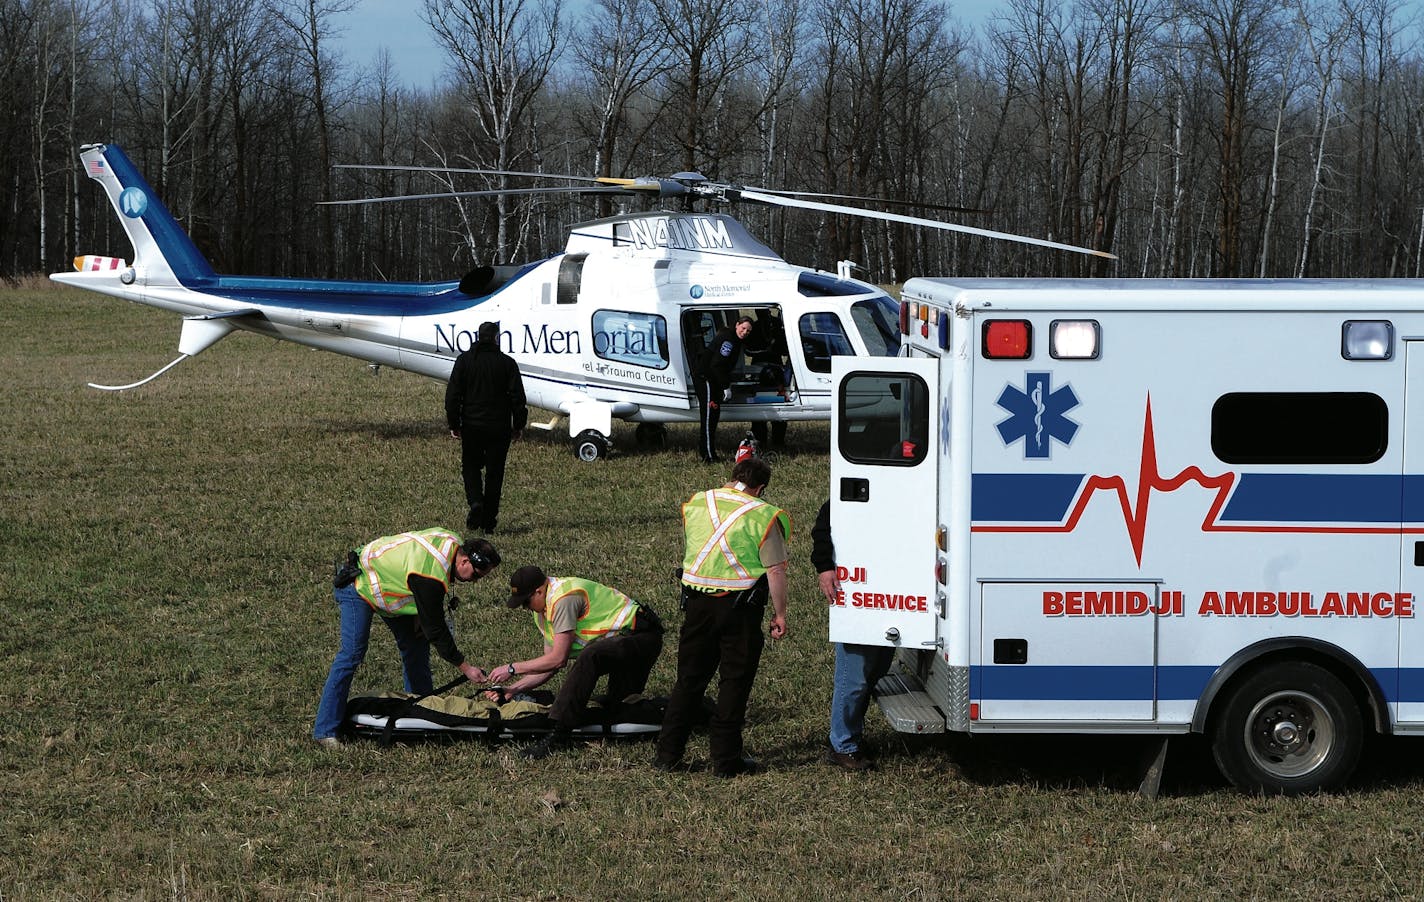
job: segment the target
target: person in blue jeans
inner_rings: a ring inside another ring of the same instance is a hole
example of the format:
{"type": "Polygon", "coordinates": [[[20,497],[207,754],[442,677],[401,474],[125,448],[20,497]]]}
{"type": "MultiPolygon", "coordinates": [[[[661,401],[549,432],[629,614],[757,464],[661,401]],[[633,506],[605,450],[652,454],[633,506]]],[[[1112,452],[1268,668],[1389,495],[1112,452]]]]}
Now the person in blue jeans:
{"type": "Polygon", "coordinates": [[[475,582],[500,564],[499,553],[487,539],[473,539],[464,543],[450,531],[433,527],[380,538],[349,554],[347,562],[335,577],[335,599],[340,615],[340,644],[323,689],[313,729],[313,739],[325,748],[340,745],[336,735],[343,724],[349,691],[355,672],[366,655],[372,621],[377,615],[393,634],[402,660],[405,691],[425,695],[434,689],[429,659],[431,646],[473,682],[485,682],[486,671],[469,663],[459,649],[444,617],[444,599],[452,581],[475,582]]]}
{"type": "MultiPolygon", "coordinates": [[[[894,648],[887,646],[835,643],[835,670],[830,718],[829,747],[826,754],[827,763],[849,771],[863,771],[873,768],[874,762],[864,749],[862,737],[865,717],[874,685],[887,673],[893,657],[894,648]]],[[[829,501],[821,506],[811,532],[812,542],[811,560],[818,573],[818,584],[829,603],[834,604],[840,587],[836,572],[835,553],[831,531],[829,501]]]]}

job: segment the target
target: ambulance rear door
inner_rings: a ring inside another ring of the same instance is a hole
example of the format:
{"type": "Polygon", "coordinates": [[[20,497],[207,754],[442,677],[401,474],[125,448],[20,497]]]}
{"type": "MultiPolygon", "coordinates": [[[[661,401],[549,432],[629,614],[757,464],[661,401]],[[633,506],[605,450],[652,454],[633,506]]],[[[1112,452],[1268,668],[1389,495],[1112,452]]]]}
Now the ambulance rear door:
{"type": "Polygon", "coordinates": [[[940,360],[936,359],[836,357],[831,360],[834,392],[830,470],[832,532],[842,592],[830,611],[830,641],[921,649],[936,646],[936,551],[938,446],[941,438],[936,417],[940,360]]]}

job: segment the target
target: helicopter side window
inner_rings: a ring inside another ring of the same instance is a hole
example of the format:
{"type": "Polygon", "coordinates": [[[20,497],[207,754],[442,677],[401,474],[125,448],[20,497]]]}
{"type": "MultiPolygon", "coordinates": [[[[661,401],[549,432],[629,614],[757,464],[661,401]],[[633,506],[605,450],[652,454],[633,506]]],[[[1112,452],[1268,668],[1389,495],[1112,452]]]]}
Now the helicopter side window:
{"type": "Polygon", "coordinates": [[[620,311],[600,310],[592,315],[593,345],[595,354],[602,359],[658,369],[667,368],[669,361],[666,319],[658,315],[620,311]]]}
{"type": "Polygon", "coordinates": [[[850,356],[855,353],[838,316],[829,312],[803,314],[799,322],[800,337],[804,356],[809,370],[819,373],[830,373],[832,356],[850,356]]]}

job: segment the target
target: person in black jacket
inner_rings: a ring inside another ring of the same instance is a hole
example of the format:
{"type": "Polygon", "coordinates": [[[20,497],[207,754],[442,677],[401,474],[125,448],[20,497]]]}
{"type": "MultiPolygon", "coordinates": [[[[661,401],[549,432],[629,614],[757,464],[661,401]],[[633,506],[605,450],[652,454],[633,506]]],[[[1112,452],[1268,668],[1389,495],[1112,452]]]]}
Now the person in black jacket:
{"type": "Polygon", "coordinates": [[[494,533],[497,526],[507,454],[512,441],[520,436],[529,416],[521,375],[515,361],[498,347],[498,323],[486,322],[479,325],[476,344],[456,358],[447,387],[445,405],[450,434],[462,442],[462,472],[469,511],[466,522],[468,528],[494,533]]]}
{"type": "Polygon", "coordinates": [[[699,451],[704,462],[715,462],[719,459],[715,452],[716,429],[720,418],[720,405],[730,399],[733,372],[742,355],[743,342],[753,329],[754,321],[750,316],[741,316],[732,327],[719,330],[710,345],[700,358],[698,370],[694,378],[694,387],[700,404],[700,422],[699,451]]]}

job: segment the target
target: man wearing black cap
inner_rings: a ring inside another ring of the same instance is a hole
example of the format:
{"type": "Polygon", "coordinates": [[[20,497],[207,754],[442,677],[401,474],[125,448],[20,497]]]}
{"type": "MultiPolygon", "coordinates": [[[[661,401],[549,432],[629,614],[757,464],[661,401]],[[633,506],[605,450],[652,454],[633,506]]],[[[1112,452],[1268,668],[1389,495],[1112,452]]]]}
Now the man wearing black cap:
{"type": "Polygon", "coordinates": [[[787,545],[791,532],[790,515],[762,499],[771,477],[771,467],[761,458],[740,460],[732,469],[732,481],[722,487],[693,495],[683,506],[685,553],[681,576],[684,617],[679,637],[677,675],[662,725],[654,766],[661,770],[678,769],[698,711],[714,674],[719,677],[716,704],[709,723],[708,746],[714,776],[728,778],[755,772],[758,762],[744,754],[743,730],[746,711],[764,644],[760,627],[770,600],[769,636],[778,641],[787,636],[787,545]]]}
{"type": "Polygon", "coordinates": [[[503,691],[516,694],[542,685],[571,660],[573,665],[555,697],[550,715],[555,727],[549,735],[524,750],[523,757],[537,760],[571,744],[573,728],[580,723],[599,677],[608,675],[608,705],[616,705],[631,695],[641,694],[662,647],[663,627],[655,611],[614,589],[591,580],[574,577],[548,577],[539,566],[525,565],[513,573],[508,607],[530,609],[543,639],[543,653],[537,658],[493,668],[488,675],[490,683],[505,683],[503,691]]]}
{"type": "Polygon", "coordinates": [[[507,455],[511,442],[521,434],[528,418],[526,398],[518,365],[498,347],[499,325],[486,321],[479,326],[476,344],[456,358],[447,386],[445,405],[450,434],[462,442],[462,471],[468,508],[466,527],[494,533],[497,525],[507,455]]]}
{"type": "Polygon", "coordinates": [[[487,676],[482,669],[469,663],[457,645],[444,616],[444,599],[451,581],[477,581],[501,563],[499,553],[487,539],[474,539],[461,543],[460,538],[448,530],[433,527],[379,538],[350,553],[335,575],[335,598],[340,614],[340,645],[324,686],[312,735],[321,746],[337,746],[336,735],[343,722],[351,682],[366,653],[372,619],[378,614],[393,634],[402,658],[406,692],[429,694],[433,687],[429,656],[431,646],[473,682],[483,682],[487,676]]]}

